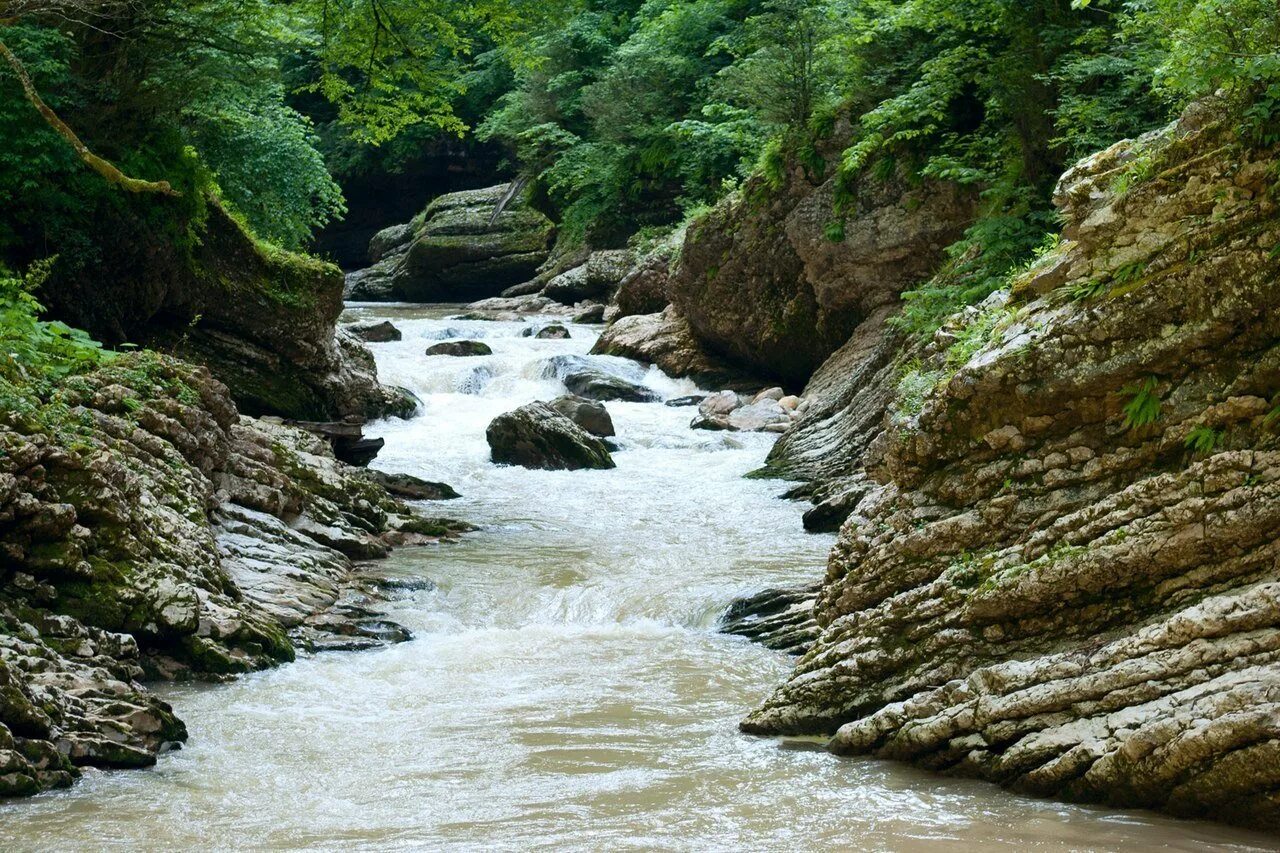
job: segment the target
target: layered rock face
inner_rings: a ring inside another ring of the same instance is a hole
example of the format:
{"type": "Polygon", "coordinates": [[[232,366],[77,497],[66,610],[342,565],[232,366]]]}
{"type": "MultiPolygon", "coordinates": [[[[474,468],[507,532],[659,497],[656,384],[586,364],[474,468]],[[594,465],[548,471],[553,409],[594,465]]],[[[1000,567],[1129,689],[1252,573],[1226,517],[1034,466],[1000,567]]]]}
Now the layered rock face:
{"type": "Polygon", "coordinates": [[[369,611],[373,592],[362,589],[351,560],[386,556],[390,544],[449,534],[449,525],[416,517],[362,471],[335,461],[324,441],[301,431],[239,416],[226,388],[203,369],[147,353],[123,357],[93,373],[67,380],[53,399],[7,416],[0,430],[0,795],[26,794],[71,783],[81,766],[118,767],[148,765],[166,744],[186,738],[182,723],[138,682],[145,678],[223,677],[293,659],[295,648],[358,648],[407,635],[369,611]]]}
{"type": "Polygon", "coordinates": [[[376,301],[394,299],[416,302],[465,302],[499,295],[504,289],[532,278],[547,259],[554,228],[546,217],[529,207],[521,196],[508,197],[512,186],[506,185],[448,194],[435,199],[415,221],[379,232],[369,246],[373,267],[348,275],[347,294],[350,299],[376,301]],[[505,201],[505,207],[495,216],[496,209],[505,201]]]}
{"type": "Polygon", "coordinates": [[[942,262],[945,248],[957,239],[975,215],[976,195],[949,183],[926,182],[916,187],[899,180],[859,179],[852,202],[838,212],[835,203],[835,178],[811,180],[807,172],[798,168],[787,176],[781,191],[767,193],[755,181],[688,228],[676,269],[666,289],[675,308],[703,347],[749,371],[799,387],[868,318],[897,302],[901,292],[932,276],[942,262]]]}
{"type": "Polygon", "coordinates": [[[372,357],[356,337],[334,329],[342,307],[342,274],[332,265],[256,243],[215,201],[209,201],[196,243],[186,252],[166,236],[119,234],[119,244],[102,249],[112,257],[82,275],[59,279],[48,289],[50,306],[58,317],[108,343],[131,342],[173,352],[208,366],[231,390],[236,402],[246,414],[275,414],[305,421],[410,414],[415,404],[402,392],[379,385],[372,357]]]}
{"type": "MultiPolygon", "coordinates": [[[[944,772],[981,777],[1030,793],[1213,818],[1273,829],[1280,827],[1280,289],[1280,212],[1277,208],[1276,153],[1246,150],[1201,106],[1164,133],[1117,145],[1064,175],[1057,196],[1066,224],[1061,245],[1002,293],[944,328],[913,370],[899,374],[898,398],[881,430],[860,426],[848,404],[842,409],[848,435],[869,437],[852,464],[870,477],[839,537],[814,611],[822,632],[789,681],[741,724],[755,733],[834,733],[831,750],[904,759],[944,772]]],[[[884,363],[864,341],[863,371],[852,378],[881,395],[884,363]]]]}

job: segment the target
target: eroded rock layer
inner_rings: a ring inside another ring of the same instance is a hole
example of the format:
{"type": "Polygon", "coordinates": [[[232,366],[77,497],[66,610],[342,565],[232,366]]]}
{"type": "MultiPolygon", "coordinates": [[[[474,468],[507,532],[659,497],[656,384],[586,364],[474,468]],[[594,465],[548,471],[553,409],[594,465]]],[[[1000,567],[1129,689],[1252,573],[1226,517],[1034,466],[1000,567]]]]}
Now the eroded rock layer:
{"type": "MultiPolygon", "coordinates": [[[[1001,293],[942,330],[925,360],[897,378],[898,396],[880,430],[859,425],[847,404],[830,410],[850,435],[870,438],[840,474],[866,478],[834,550],[814,612],[822,632],[789,681],[743,722],[755,733],[834,733],[831,750],[909,760],[937,770],[989,779],[1026,792],[1280,828],[1280,331],[1280,216],[1277,211],[1277,153],[1247,149],[1202,105],[1170,129],[1095,155],[1064,176],[1056,197],[1066,222],[1061,245],[1001,293]]],[[[871,389],[889,384],[869,368],[857,379],[871,389]]],[[[821,455],[796,435],[794,458],[821,455]]],[[[843,388],[846,401],[863,392],[854,383],[843,388]]]]}
{"type": "Polygon", "coordinates": [[[165,745],[185,738],[185,729],[170,708],[140,685],[143,678],[219,678],[291,660],[297,648],[356,648],[404,636],[377,615],[373,593],[363,589],[351,560],[386,556],[390,543],[448,536],[449,525],[416,517],[366,473],[336,461],[326,442],[302,431],[240,416],[225,387],[203,369],[149,353],[121,356],[104,368],[66,381],[53,397],[7,413],[0,426],[0,795],[27,794],[72,782],[80,766],[129,767],[150,764],[165,745]]]}
{"type": "Polygon", "coordinates": [[[869,316],[898,303],[901,292],[929,278],[944,260],[944,249],[958,238],[976,213],[975,195],[948,183],[928,182],[915,187],[901,180],[861,179],[852,193],[853,201],[837,209],[834,177],[815,176],[797,165],[777,192],[764,191],[759,178],[689,226],[675,270],[666,290],[701,346],[739,367],[799,387],[869,316]]]}

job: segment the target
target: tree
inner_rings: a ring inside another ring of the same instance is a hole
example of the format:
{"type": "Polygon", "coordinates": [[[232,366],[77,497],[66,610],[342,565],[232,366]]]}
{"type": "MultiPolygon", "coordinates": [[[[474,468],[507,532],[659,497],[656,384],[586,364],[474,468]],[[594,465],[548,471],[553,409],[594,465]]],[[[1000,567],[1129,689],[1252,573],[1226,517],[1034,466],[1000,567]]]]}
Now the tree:
{"type": "MultiPolygon", "coordinates": [[[[110,183],[131,192],[179,195],[167,181],[150,181],[129,177],[113,164],[92,152],[72,129],[45,103],[33,83],[23,63],[0,38],[0,58],[4,59],[16,76],[27,99],[40,114],[48,125],[69,144],[83,162],[110,183]]],[[[0,26],[7,27],[30,18],[53,18],[72,23],[95,25],[111,20],[112,16],[134,5],[130,0],[10,0],[0,5],[0,26]]]]}

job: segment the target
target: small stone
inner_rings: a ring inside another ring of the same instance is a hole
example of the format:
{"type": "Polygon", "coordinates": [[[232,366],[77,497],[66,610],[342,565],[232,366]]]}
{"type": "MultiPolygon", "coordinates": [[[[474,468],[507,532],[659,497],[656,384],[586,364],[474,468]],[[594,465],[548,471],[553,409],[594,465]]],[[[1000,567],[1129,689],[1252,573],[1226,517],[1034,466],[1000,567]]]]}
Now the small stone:
{"type": "Polygon", "coordinates": [[[786,395],[784,390],[780,387],[773,387],[762,390],[755,395],[751,402],[756,403],[766,399],[777,401],[781,400],[786,395]]]}

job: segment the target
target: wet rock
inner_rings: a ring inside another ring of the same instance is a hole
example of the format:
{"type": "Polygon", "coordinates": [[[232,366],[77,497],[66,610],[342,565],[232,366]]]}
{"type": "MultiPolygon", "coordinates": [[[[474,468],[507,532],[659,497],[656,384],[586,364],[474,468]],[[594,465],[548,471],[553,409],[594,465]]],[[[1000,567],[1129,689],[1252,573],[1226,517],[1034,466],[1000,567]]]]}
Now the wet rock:
{"type": "Polygon", "coordinates": [[[616,435],[614,424],[607,410],[603,404],[596,401],[572,395],[564,395],[547,404],[553,409],[571,420],[585,431],[600,437],[611,437],[616,435]]]}
{"type": "Polygon", "coordinates": [[[767,590],[735,600],[721,617],[719,630],[724,633],[745,637],[769,648],[795,655],[801,655],[807,652],[819,635],[820,629],[814,617],[814,607],[820,585],[815,583],[795,588],[767,590]]]}
{"type": "Polygon", "coordinates": [[[676,309],[670,307],[658,314],[623,317],[608,327],[593,346],[592,353],[618,356],[656,365],[669,375],[687,377],[703,385],[759,388],[760,382],[707,351],[694,337],[687,323],[676,309]]]}
{"type": "Polygon", "coordinates": [[[568,330],[565,326],[558,324],[551,324],[535,330],[532,326],[521,331],[522,337],[533,337],[537,339],[566,339],[570,338],[570,334],[568,330]]]}
{"type": "Polygon", "coordinates": [[[598,401],[652,402],[659,401],[661,396],[645,386],[599,371],[588,368],[572,372],[565,376],[563,380],[567,389],[575,395],[598,401]]]}
{"type": "Polygon", "coordinates": [[[425,354],[429,356],[443,355],[457,357],[470,357],[491,355],[493,351],[488,345],[480,341],[468,340],[449,340],[432,345],[426,349],[425,354]]]}
{"type": "Polygon", "coordinates": [[[513,464],[528,468],[576,470],[583,469],[609,469],[615,466],[607,448],[599,438],[588,433],[568,418],[543,403],[532,403],[495,418],[486,431],[493,461],[500,464],[513,464]]]}
{"type": "Polygon", "coordinates": [[[428,481],[406,473],[391,473],[370,469],[367,473],[371,479],[393,496],[410,500],[448,500],[461,497],[454,488],[445,483],[428,481]]]}
{"type": "Polygon", "coordinates": [[[676,398],[665,401],[665,405],[669,407],[687,407],[698,406],[707,398],[706,395],[690,395],[676,398]]]}
{"type": "Polygon", "coordinates": [[[402,332],[389,321],[357,323],[347,324],[344,328],[364,342],[371,343],[378,343],[398,341],[402,339],[402,332]]]}

